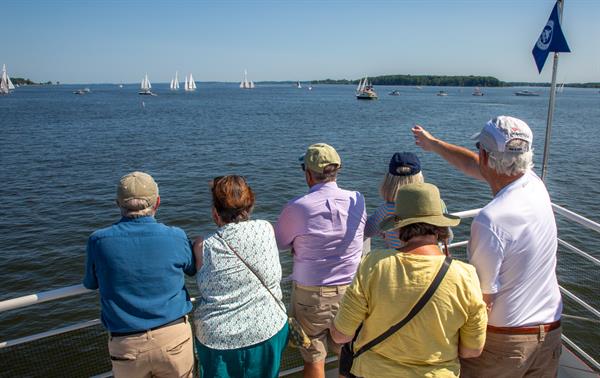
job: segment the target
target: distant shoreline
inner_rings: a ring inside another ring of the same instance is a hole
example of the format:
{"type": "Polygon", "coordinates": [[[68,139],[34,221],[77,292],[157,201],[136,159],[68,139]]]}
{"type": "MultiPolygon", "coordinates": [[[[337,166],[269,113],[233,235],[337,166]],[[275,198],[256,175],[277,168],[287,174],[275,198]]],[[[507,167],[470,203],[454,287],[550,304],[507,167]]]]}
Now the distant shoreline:
{"type": "MultiPolygon", "coordinates": [[[[506,82],[490,76],[460,76],[426,75],[384,75],[380,76],[368,77],[373,85],[400,86],[412,86],[425,87],[429,86],[464,87],[550,87],[552,83],[544,82],[506,82]]],[[[305,80],[299,82],[304,84],[309,83],[313,85],[356,85],[361,80],[345,79],[325,79],[323,80],[305,80]]],[[[29,79],[17,78],[11,78],[13,84],[23,86],[35,86],[60,85],[60,82],[54,82],[49,81],[41,83],[34,82],[29,79]]],[[[556,83],[564,86],[564,87],[600,89],[600,82],[576,83],[562,83],[556,83]]],[[[286,80],[284,81],[257,81],[256,84],[284,84],[295,85],[299,81],[293,80],[286,80]]],[[[61,83],[67,85],[134,85],[134,83],[61,83]]],[[[197,82],[204,83],[238,83],[229,81],[203,81],[197,80],[197,82]]]]}

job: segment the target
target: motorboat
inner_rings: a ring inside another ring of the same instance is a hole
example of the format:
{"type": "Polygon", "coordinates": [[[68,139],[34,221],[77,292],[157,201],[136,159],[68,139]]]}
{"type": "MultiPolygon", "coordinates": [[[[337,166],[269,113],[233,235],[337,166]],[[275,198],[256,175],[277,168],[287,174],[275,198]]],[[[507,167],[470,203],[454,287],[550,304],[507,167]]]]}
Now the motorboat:
{"type": "Polygon", "coordinates": [[[484,94],[479,87],[475,87],[475,88],[472,94],[474,96],[483,96],[484,94]]]}
{"type": "Polygon", "coordinates": [[[522,90],[514,93],[516,94],[514,95],[519,96],[527,96],[531,97],[538,96],[540,95],[538,93],[527,90],[522,90]]]}
{"type": "Polygon", "coordinates": [[[394,90],[390,92],[389,91],[388,95],[393,96],[398,96],[400,95],[400,91],[398,90],[394,90]]]}
{"type": "Polygon", "coordinates": [[[441,90],[435,95],[440,96],[448,96],[447,92],[441,90]]]}
{"type": "Polygon", "coordinates": [[[91,91],[90,89],[86,87],[87,88],[80,89],[73,91],[73,94],[82,95],[84,95],[90,93],[91,91]]]}

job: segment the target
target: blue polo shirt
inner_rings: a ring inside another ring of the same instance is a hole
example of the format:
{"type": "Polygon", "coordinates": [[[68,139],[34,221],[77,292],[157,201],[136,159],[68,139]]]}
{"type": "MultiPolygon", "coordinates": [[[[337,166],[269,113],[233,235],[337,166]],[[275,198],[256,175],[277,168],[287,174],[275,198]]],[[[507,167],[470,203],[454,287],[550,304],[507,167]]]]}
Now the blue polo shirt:
{"type": "Polygon", "coordinates": [[[193,276],[196,272],[190,241],[182,229],[159,223],[151,216],[136,218],[123,218],[112,226],[98,230],[89,237],[87,247],[86,269],[83,284],[88,289],[99,289],[101,302],[101,321],[110,332],[130,332],[147,330],[173,321],[190,312],[193,307],[185,286],[184,273],[193,276]]]}

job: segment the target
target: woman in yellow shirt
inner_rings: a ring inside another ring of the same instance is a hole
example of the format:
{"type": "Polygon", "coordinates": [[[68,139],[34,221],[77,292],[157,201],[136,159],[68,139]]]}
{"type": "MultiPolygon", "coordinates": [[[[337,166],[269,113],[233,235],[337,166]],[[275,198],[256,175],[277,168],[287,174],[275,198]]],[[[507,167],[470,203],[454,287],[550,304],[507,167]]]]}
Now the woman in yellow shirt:
{"type": "MultiPolygon", "coordinates": [[[[427,289],[445,260],[444,254],[438,246],[438,242],[445,242],[448,236],[448,228],[458,225],[460,218],[443,214],[439,191],[434,185],[423,183],[406,185],[397,193],[395,215],[384,219],[380,225],[381,231],[398,230],[399,239],[406,244],[399,250],[383,250],[373,251],[364,258],[353,281],[342,300],[331,330],[332,337],[338,344],[351,341],[358,327],[362,324],[354,345],[354,353],[404,318],[427,289]]],[[[463,358],[478,357],[483,349],[487,322],[486,308],[474,267],[468,264],[454,260],[436,291],[420,312],[403,327],[382,342],[369,349],[354,360],[351,371],[354,376],[362,377],[458,377],[460,372],[459,356],[463,358]]]]}

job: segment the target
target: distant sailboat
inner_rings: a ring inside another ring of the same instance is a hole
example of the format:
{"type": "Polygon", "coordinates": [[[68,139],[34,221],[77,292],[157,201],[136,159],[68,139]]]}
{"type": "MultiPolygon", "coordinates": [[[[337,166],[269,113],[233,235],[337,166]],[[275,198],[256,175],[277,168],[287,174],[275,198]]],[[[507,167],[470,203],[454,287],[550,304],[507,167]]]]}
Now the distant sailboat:
{"type": "Polygon", "coordinates": [[[374,91],[373,86],[369,81],[367,76],[365,76],[364,79],[360,80],[356,90],[356,98],[359,99],[365,99],[370,100],[377,99],[378,97],[377,93],[374,91]]]}
{"type": "Polygon", "coordinates": [[[565,90],[564,89],[565,84],[563,83],[556,86],[556,93],[561,93],[565,90]]]}
{"type": "Polygon", "coordinates": [[[175,76],[172,80],[171,78],[170,87],[170,89],[173,90],[178,90],[180,86],[179,87],[178,74],[177,70],[175,76]]]}
{"type": "Polygon", "coordinates": [[[300,82],[298,81],[297,81],[295,86],[297,87],[295,88],[301,89],[302,87],[300,82]]]}
{"type": "Polygon", "coordinates": [[[191,73],[190,72],[189,79],[186,75],[184,86],[184,90],[187,91],[195,91],[196,89],[196,84],[191,73]]]}
{"type": "Polygon", "coordinates": [[[2,95],[9,94],[9,90],[14,90],[15,88],[9,77],[7,73],[5,64],[3,64],[2,73],[2,75],[0,81],[0,94],[4,94],[2,95]]]}
{"type": "Polygon", "coordinates": [[[254,89],[255,87],[253,81],[248,81],[247,76],[247,70],[244,70],[244,79],[240,82],[240,86],[239,87],[243,89],[254,89]]]}
{"type": "Polygon", "coordinates": [[[141,83],[141,88],[140,92],[137,93],[140,95],[146,95],[157,96],[151,90],[151,86],[147,73],[141,83]]]}

